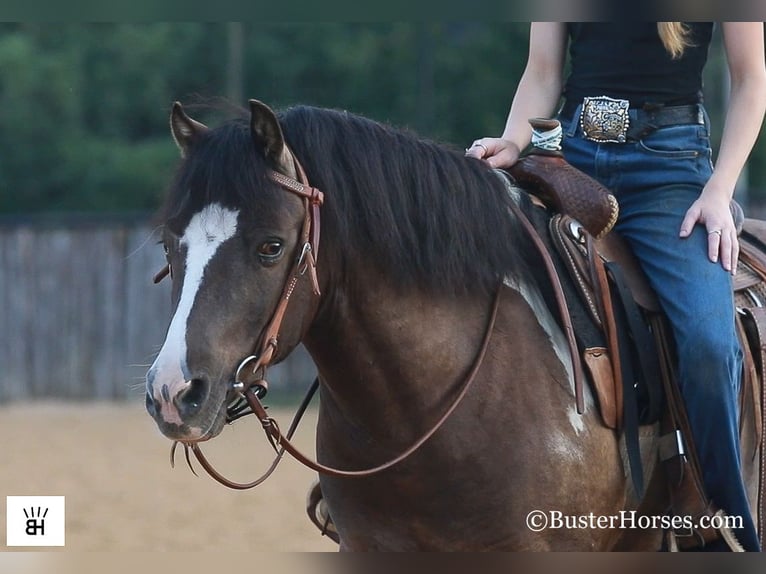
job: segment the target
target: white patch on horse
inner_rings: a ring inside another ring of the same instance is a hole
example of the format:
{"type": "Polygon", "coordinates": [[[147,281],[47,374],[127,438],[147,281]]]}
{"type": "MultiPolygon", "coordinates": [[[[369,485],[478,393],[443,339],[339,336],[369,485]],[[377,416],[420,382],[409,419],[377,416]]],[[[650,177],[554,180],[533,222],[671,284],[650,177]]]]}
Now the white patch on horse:
{"type": "MultiPolygon", "coordinates": [[[[574,377],[572,362],[569,350],[569,345],[563,331],[543,299],[538,289],[528,282],[519,282],[506,277],[504,284],[518,292],[525,300],[530,307],[538,322],[548,336],[555,353],[566,373],[573,398],[575,395],[574,377]]],[[[576,435],[580,435],[585,429],[585,424],[582,415],[578,414],[574,402],[567,408],[567,417],[576,435]]],[[[583,385],[583,397],[586,411],[595,407],[594,398],[589,385],[583,385]]]]}
{"type": "MultiPolygon", "coordinates": [[[[567,339],[563,331],[543,299],[541,294],[534,284],[519,279],[505,278],[504,283],[521,294],[531,308],[539,323],[548,336],[550,340],[555,353],[565,370],[573,396],[575,392],[573,368],[567,339]]],[[[518,205],[521,200],[521,190],[513,184],[505,172],[498,170],[494,170],[504,184],[507,192],[512,201],[518,205]]],[[[577,435],[583,432],[585,427],[582,416],[577,413],[576,409],[573,405],[568,411],[568,418],[577,435]]],[[[585,406],[594,406],[594,399],[589,387],[584,384],[583,395],[585,406]]]]}
{"type": "MultiPolygon", "coordinates": [[[[207,266],[222,244],[236,234],[238,211],[225,208],[219,204],[211,204],[192,217],[180,240],[180,245],[186,247],[185,271],[182,289],[178,304],[168,330],[164,344],[152,368],[155,372],[154,394],[158,397],[162,385],[167,384],[170,388],[171,396],[177,394],[173,392],[190,377],[186,362],[186,336],[187,322],[191,312],[207,266]]],[[[163,414],[168,415],[163,407],[163,414]]]]}
{"type": "Polygon", "coordinates": [[[568,343],[563,331],[560,327],[544,301],[538,289],[533,285],[527,282],[506,278],[503,283],[518,292],[525,300],[532,310],[540,325],[548,336],[555,353],[565,370],[573,392],[574,392],[574,380],[572,364],[568,343]]]}
{"type": "MultiPolygon", "coordinates": [[[[579,435],[585,431],[585,424],[583,420],[583,416],[578,413],[575,405],[573,404],[567,407],[567,416],[569,420],[571,425],[574,429],[576,434],[579,435]]],[[[589,393],[585,392],[585,398],[588,398],[589,393]]]]}
{"type": "MultiPolygon", "coordinates": [[[[582,448],[578,444],[572,434],[567,432],[557,432],[549,435],[546,440],[547,445],[550,452],[558,457],[570,460],[571,462],[582,461],[582,448]]],[[[581,429],[584,429],[583,421],[573,422],[577,436],[581,433],[576,425],[583,425],[581,429]]],[[[579,417],[575,410],[574,414],[579,417]]]]}

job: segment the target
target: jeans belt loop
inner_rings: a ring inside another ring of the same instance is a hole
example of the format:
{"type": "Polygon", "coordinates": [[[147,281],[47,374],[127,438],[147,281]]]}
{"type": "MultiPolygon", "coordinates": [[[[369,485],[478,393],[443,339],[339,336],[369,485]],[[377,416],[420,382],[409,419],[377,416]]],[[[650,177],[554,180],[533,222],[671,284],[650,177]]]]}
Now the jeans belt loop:
{"type": "Polygon", "coordinates": [[[574,137],[577,132],[582,111],[582,102],[575,107],[574,111],[569,113],[565,115],[564,119],[569,122],[569,126],[565,134],[568,137],[574,137]]]}

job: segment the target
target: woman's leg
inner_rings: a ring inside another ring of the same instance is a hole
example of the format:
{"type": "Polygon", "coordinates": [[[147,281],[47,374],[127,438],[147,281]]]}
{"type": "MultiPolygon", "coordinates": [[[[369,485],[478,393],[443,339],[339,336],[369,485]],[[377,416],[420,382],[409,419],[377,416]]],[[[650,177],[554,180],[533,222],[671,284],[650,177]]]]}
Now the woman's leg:
{"type": "Polygon", "coordinates": [[[738,415],[738,397],[742,360],[742,354],[736,334],[730,276],[719,263],[712,263],[707,256],[707,233],[703,225],[697,225],[689,238],[681,239],[677,234],[688,207],[698,196],[699,190],[692,186],[670,186],[650,191],[620,193],[621,218],[616,228],[629,242],[656,292],[672,327],[678,354],[678,376],[703,474],[703,480],[709,495],[729,516],[742,516],[743,527],[734,531],[746,550],[757,551],[759,546],[741,475],[738,415]]]}
{"type": "Polygon", "coordinates": [[[599,180],[616,195],[621,210],[616,229],[630,244],[658,297],[672,327],[678,354],[678,380],[687,410],[708,496],[731,516],[741,516],[743,527],[734,531],[747,551],[758,551],[759,544],[741,476],[740,450],[738,428],[738,394],[740,383],[742,355],[735,329],[731,277],[720,264],[709,261],[707,254],[707,232],[703,225],[697,225],[689,238],[679,238],[680,226],[687,210],[698,197],[712,172],[708,125],[688,124],[657,130],[640,142],[601,145],[585,140],[575,118],[562,118],[562,126],[566,135],[563,144],[565,156],[570,163],[599,180]]]}

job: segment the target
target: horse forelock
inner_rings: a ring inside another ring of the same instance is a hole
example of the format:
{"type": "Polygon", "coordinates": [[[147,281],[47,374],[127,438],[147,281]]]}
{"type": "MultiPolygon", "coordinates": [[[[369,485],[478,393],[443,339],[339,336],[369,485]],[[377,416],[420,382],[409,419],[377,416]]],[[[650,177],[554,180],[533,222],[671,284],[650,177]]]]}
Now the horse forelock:
{"type": "Polygon", "coordinates": [[[193,217],[208,206],[217,205],[244,213],[246,221],[252,220],[256,215],[267,218],[283,207],[283,194],[268,176],[268,167],[262,153],[255,148],[248,123],[244,116],[231,120],[202,134],[188,152],[186,158],[180,162],[164,203],[157,216],[158,220],[180,236],[193,217]]]}

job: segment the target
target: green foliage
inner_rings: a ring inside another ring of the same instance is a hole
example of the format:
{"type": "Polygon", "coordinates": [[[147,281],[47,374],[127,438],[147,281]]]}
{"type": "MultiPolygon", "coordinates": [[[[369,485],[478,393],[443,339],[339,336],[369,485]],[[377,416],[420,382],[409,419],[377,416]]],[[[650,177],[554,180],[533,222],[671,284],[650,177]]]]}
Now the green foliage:
{"type": "MultiPolygon", "coordinates": [[[[72,211],[154,209],[166,183],[178,154],[167,134],[167,113],[174,85],[191,86],[181,81],[180,69],[192,70],[195,59],[209,47],[200,45],[205,36],[203,27],[153,24],[140,26],[116,25],[27,26],[6,24],[0,31],[0,139],[0,212],[68,210],[72,211]]],[[[197,80],[210,81],[209,77],[199,74],[197,80]]]]}
{"type": "MultiPolygon", "coordinates": [[[[455,22],[451,23],[303,24],[250,24],[238,25],[193,23],[105,24],[0,24],[0,213],[31,211],[101,211],[155,209],[177,162],[177,152],[167,130],[167,114],[174,99],[190,104],[201,99],[224,97],[241,107],[253,96],[279,109],[301,103],[345,109],[416,131],[422,135],[462,148],[478,136],[499,134],[526,58],[528,24],[508,22],[455,22]]],[[[766,189],[766,148],[759,144],[750,165],[751,188],[766,189]]],[[[720,110],[713,109],[710,116],[720,117],[720,110]]]]}

